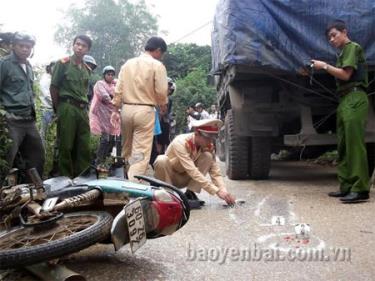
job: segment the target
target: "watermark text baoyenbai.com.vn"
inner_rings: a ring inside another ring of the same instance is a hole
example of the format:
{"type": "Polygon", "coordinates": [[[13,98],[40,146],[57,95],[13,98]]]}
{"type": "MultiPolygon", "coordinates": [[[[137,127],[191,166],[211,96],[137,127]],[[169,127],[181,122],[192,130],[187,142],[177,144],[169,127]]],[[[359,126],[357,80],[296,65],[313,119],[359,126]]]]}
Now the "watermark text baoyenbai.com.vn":
{"type": "Polygon", "coordinates": [[[220,264],[223,264],[231,262],[272,262],[289,261],[312,262],[351,262],[351,248],[331,247],[319,249],[313,248],[292,248],[288,249],[270,248],[262,248],[258,245],[256,243],[250,244],[246,247],[197,247],[189,243],[187,245],[187,261],[205,261],[216,262],[220,264]]]}

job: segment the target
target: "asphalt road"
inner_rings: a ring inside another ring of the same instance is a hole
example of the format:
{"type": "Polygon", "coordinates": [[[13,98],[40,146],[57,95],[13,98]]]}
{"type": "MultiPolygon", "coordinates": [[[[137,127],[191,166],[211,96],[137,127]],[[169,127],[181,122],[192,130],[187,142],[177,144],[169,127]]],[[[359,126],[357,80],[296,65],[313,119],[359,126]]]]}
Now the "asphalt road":
{"type": "MultiPolygon", "coordinates": [[[[355,204],[343,204],[338,200],[327,196],[328,191],[335,191],[338,187],[334,168],[321,166],[306,162],[284,162],[274,161],[272,167],[270,179],[266,181],[226,181],[229,190],[246,202],[233,208],[228,208],[217,198],[203,194],[199,196],[206,201],[206,206],[199,210],[194,210],[187,225],[171,236],[155,240],[150,240],[133,255],[128,248],[115,253],[111,245],[97,245],[81,252],[65,258],[62,263],[71,269],[82,274],[89,281],[122,280],[306,280],[374,280],[375,272],[374,262],[375,256],[374,198],[367,203],[355,204]]],[[[25,273],[15,272],[4,280],[34,280],[25,273]]]]}

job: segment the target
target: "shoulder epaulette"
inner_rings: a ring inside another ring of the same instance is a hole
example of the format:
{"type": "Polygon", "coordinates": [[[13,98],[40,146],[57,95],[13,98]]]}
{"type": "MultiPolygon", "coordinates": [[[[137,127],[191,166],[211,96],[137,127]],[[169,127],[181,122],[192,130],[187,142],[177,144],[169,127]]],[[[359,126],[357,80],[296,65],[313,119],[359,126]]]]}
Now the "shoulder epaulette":
{"type": "Polygon", "coordinates": [[[70,57],[64,57],[66,58],[63,58],[59,61],[64,64],[70,61],[70,57]]]}

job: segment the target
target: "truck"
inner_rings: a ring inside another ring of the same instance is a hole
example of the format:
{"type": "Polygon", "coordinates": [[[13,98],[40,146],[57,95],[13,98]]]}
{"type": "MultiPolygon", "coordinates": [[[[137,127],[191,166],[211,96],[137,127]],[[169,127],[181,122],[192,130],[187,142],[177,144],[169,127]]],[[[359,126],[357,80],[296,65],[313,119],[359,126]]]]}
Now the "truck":
{"type": "Polygon", "coordinates": [[[212,42],[212,72],[217,93],[217,102],[224,125],[220,132],[217,144],[217,153],[220,160],[225,161],[226,174],[231,179],[268,179],[271,166],[271,153],[280,151],[281,149],[294,150],[301,148],[312,155],[336,147],[336,109],[340,98],[335,92],[336,86],[334,78],[323,71],[314,71],[309,67],[312,59],[319,59],[334,65],[336,60],[336,50],[330,46],[325,34],[326,25],[334,20],[339,19],[346,22],[350,38],[364,48],[369,71],[369,83],[368,94],[370,102],[368,119],[365,138],[368,152],[368,159],[371,173],[374,165],[375,145],[374,93],[375,89],[374,77],[375,63],[375,1],[369,0],[358,1],[348,0],[302,0],[298,1],[288,0],[219,0],[213,21],[212,42]]]}

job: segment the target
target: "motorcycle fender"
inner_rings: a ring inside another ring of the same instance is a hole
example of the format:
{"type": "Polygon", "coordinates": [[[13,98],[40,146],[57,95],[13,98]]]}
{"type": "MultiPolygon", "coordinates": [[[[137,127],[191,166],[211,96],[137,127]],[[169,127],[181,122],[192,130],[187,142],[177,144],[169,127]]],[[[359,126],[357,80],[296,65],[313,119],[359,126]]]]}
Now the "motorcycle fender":
{"type": "Polygon", "coordinates": [[[125,210],[123,209],[114,219],[111,229],[111,238],[114,245],[116,252],[129,242],[129,236],[128,232],[126,219],[125,210]]]}

